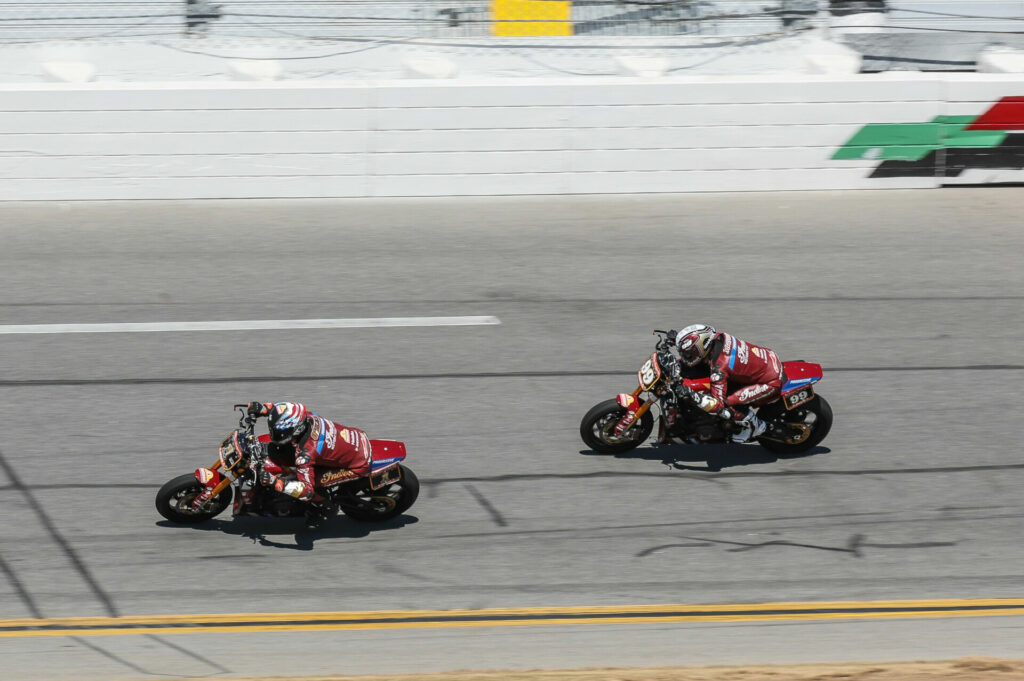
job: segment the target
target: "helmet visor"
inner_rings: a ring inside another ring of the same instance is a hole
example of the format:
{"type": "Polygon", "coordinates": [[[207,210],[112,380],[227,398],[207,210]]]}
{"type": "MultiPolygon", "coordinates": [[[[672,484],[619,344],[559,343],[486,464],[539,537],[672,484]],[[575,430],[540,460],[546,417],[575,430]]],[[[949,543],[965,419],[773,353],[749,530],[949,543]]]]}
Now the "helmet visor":
{"type": "Polygon", "coordinates": [[[698,343],[693,343],[685,348],[680,348],[680,355],[682,362],[688,366],[694,366],[700,362],[703,356],[698,343]]]}
{"type": "Polygon", "coordinates": [[[270,433],[272,442],[276,444],[286,444],[292,441],[295,433],[295,427],[290,428],[285,428],[281,429],[271,428],[270,433]]]}

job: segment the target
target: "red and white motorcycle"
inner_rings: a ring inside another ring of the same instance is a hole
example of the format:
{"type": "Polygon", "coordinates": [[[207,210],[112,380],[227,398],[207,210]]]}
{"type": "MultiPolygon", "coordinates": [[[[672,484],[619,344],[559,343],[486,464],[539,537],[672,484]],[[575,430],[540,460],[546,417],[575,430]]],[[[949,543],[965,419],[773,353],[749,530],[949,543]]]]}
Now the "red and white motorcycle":
{"type": "MultiPolygon", "coordinates": [[[[587,412],[580,424],[581,438],[592,450],[602,453],[622,453],[639,446],[651,435],[654,425],[653,407],[658,406],[659,440],[693,444],[713,444],[731,441],[731,435],[740,429],[736,424],[699,409],[691,396],[710,392],[710,379],[706,377],[686,378],[682,376],[680,363],[670,349],[674,342],[674,332],[655,330],[658,340],[655,351],[637,372],[638,386],[632,393],[624,393],[596,405],[587,412]]],[[[815,392],[813,385],[823,378],[820,364],[789,360],[782,364],[787,380],[778,399],[760,407],[756,413],[767,425],[766,432],[756,440],[764,448],[774,453],[795,454],[807,451],[821,442],[827,435],[833,423],[832,410],[825,398],[815,392]]]]}
{"type": "MultiPolygon", "coordinates": [[[[220,444],[218,460],[209,467],[173,478],[161,487],[156,496],[156,508],[165,519],[178,523],[198,523],[212,518],[226,509],[234,497],[233,515],[263,515],[277,517],[304,516],[306,504],[260,484],[259,480],[270,435],[255,436],[254,429],[255,420],[246,413],[246,405],[234,405],[242,414],[238,425],[220,444]]],[[[371,469],[365,476],[357,477],[349,471],[325,467],[315,467],[316,490],[328,500],[330,507],[339,509],[353,520],[376,522],[393,518],[408,510],[419,496],[419,482],[413,471],[400,463],[407,457],[404,443],[391,440],[370,440],[372,454],[371,469]]]]}

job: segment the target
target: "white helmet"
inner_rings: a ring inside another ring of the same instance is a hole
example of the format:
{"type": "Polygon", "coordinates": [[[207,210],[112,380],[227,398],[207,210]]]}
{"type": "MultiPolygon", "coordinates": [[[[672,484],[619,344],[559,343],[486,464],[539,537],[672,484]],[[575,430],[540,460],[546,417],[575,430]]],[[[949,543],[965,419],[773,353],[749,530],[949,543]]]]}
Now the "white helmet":
{"type": "Polygon", "coordinates": [[[702,360],[706,358],[710,345],[716,334],[715,328],[705,324],[693,324],[679,331],[676,337],[676,344],[679,350],[681,359],[687,366],[695,366],[702,360]]]}

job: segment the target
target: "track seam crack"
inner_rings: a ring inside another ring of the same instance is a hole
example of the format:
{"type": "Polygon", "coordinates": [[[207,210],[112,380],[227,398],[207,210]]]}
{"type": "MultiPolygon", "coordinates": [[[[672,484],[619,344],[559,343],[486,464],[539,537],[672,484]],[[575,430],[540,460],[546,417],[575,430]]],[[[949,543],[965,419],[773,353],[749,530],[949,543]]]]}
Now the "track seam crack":
{"type": "Polygon", "coordinates": [[[0,466],[10,481],[13,488],[21,493],[50,536],[74,567],[107,612],[109,616],[114,617],[121,616],[111,597],[106,593],[85,563],[70,544],[60,532],[42,505],[35,497],[31,489],[22,482],[15,469],[0,450],[0,466]]]}

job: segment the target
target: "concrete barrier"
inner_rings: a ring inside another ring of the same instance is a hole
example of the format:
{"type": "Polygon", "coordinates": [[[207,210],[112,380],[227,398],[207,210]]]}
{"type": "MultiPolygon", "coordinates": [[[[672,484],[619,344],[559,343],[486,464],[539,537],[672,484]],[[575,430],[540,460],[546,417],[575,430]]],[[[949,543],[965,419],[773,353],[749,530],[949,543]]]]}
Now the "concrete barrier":
{"type": "Polygon", "coordinates": [[[52,83],[0,85],[0,200],[32,200],[479,195],[895,188],[1024,181],[1024,74],[903,74],[838,76],[540,79],[475,81],[453,80],[352,82],[52,83]]]}

